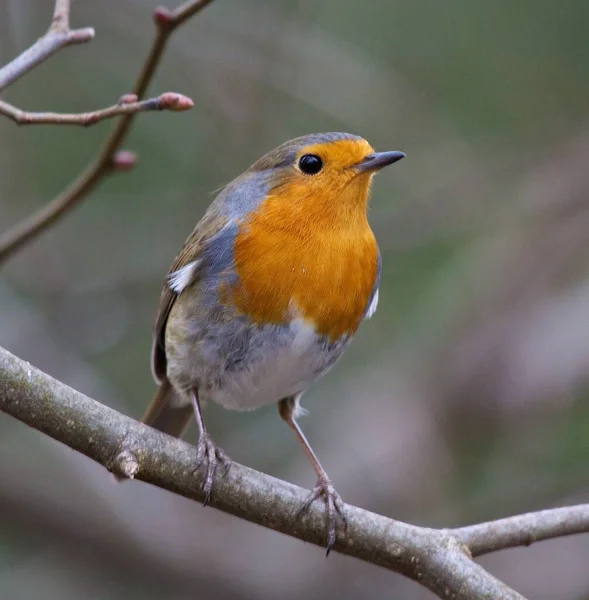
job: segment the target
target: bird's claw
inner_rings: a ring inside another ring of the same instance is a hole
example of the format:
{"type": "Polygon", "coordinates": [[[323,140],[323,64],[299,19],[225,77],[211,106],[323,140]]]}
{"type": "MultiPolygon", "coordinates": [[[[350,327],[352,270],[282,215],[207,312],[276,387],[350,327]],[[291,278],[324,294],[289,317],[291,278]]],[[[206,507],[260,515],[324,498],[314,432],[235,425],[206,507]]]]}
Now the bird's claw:
{"type": "Polygon", "coordinates": [[[336,531],[337,517],[339,516],[344,526],[344,536],[348,531],[348,521],[345,512],[345,505],[341,497],[332,484],[330,479],[324,477],[320,477],[317,482],[315,487],[303,505],[296,514],[297,519],[307,512],[314,501],[323,496],[326,506],[327,540],[327,545],[326,556],[328,556],[336,540],[336,531]]]}
{"type": "Polygon", "coordinates": [[[231,461],[222,449],[218,447],[209,435],[206,432],[201,435],[197,445],[197,468],[203,467],[206,471],[206,477],[202,487],[205,495],[203,505],[207,506],[210,500],[212,490],[215,476],[220,465],[225,469],[223,475],[227,474],[231,465],[231,461]]]}

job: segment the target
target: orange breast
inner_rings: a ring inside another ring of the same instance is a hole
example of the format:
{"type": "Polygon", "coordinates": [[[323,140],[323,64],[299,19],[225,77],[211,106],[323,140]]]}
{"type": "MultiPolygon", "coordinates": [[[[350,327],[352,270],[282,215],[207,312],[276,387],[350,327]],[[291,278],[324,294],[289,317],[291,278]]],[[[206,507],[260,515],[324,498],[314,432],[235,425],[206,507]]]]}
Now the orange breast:
{"type": "Polygon", "coordinates": [[[377,276],[378,251],[376,241],[366,218],[366,198],[357,198],[359,192],[369,193],[365,181],[358,186],[351,185],[330,207],[305,193],[305,189],[289,184],[287,198],[283,190],[266,198],[241,227],[236,239],[235,261],[239,282],[222,293],[223,300],[231,303],[257,323],[284,324],[297,316],[313,323],[317,332],[328,337],[333,341],[345,334],[354,333],[362,320],[377,276]]]}

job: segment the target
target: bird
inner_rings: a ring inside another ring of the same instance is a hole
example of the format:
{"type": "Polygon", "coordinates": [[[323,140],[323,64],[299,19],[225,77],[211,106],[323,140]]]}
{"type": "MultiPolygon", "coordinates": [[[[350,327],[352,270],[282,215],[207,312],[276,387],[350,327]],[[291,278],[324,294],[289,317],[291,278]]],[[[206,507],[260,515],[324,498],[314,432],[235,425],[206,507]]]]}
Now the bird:
{"type": "Polygon", "coordinates": [[[297,421],[306,412],[299,403],[304,392],[334,365],[351,341],[362,321],[373,316],[378,303],[381,256],[366,214],[373,176],[381,169],[405,157],[400,151],[377,152],[364,138],[349,133],[331,132],[305,135],[286,142],[261,157],[241,175],[222,188],[188,238],[170,268],[162,290],[154,327],[151,364],[158,390],[143,418],[144,424],[180,438],[194,415],[198,429],[196,468],[204,469],[204,505],[209,503],[216,476],[230,469],[231,461],[208,433],[201,408],[210,401],[229,409],[243,411],[277,403],[279,415],[296,435],[317,475],[317,484],[297,514],[303,514],[318,498],[325,502],[327,554],[335,543],[338,516],[348,531],[344,504],[297,421]]]}

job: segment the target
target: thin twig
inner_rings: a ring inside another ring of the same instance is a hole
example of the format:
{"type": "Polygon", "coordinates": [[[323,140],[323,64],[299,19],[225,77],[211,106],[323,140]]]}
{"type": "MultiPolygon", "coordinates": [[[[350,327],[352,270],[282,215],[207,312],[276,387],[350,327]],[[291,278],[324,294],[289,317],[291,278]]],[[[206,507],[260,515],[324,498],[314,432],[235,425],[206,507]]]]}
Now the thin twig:
{"type": "Polygon", "coordinates": [[[504,549],[521,546],[528,546],[535,542],[589,532],[589,504],[571,506],[544,510],[450,530],[448,531],[468,546],[473,556],[478,556],[504,549]]]}
{"type": "MultiPolygon", "coordinates": [[[[97,159],[85,168],[74,182],[44,207],[18,224],[13,228],[0,236],[0,264],[5,261],[14,253],[56,222],[94,189],[105,176],[117,170],[117,161],[118,151],[127,135],[136,113],[132,112],[122,116],[104,145],[97,159]]],[[[192,0],[171,11],[165,8],[155,9],[154,16],[157,32],[148,56],[143,65],[134,87],[133,94],[139,99],[143,97],[159,63],[171,33],[188,19],[210,4],[214,0],[192,0]]],[[[56,5],[70,6],[68,1],[61,0],[56,5]]]]}
{"type": "Polygon", "coordinates": [[[193,103],[191,99],[181,94],[167,92],[157,97],[141,101],[138,101],[136,96],[132,94],[124,95],[118,103],[109,107],[91,112],[72,114],[45,112],[30,112],[24,111],[0,100],[0,114],[9,118],[19,125],[40,124],[48,124],[90,126],[109,118],[138,112],[167,110],[177,112],[187,110],[193,107],[193,103]]]}
{"type": "Polygon", "coordinates": [[[38,41],[12,61],[0,69],[0,92],[62,48],[71,45],[89,42],[94,38],[95,33],[93,27],[71,30],[69,26],[70,0],[56,0],[51,26],[48,30],[38,41]]]}
{"type": "MultiPolygon", "coordinates": [[[[202,503],[204,496],[202,491],[203,473],[196,470],[196,448],[144,425],[101,404],[68,387],[0,348],[0,410],[95,460],[110,470],[116,470],[122,463],[132,463],[134,477],[202,503]]],[[[348,534],[339,533],[334,550],[405,575],[430,589],[440,597],[461,600],[523,600],[522,596],[498,580],[473,561],[466,547],[448,531],[412,526],[347,504],[346,511],[349,522],[348,534]]],[[[234,463],[227,475],[217,479],[210,505],[235,516],[322,547],[326,537],[324,507],[320,501],[315,503],[301,520],[295,516],[308,494],[306,490],[234,463]]]]}
{"type": "Polygon", "coordinates": [[[69,20],[70,20],[71,0],[55,0],[54,12],[51,26],[50,27],[50,31],[68,31],[70,27],[69,20]]]}

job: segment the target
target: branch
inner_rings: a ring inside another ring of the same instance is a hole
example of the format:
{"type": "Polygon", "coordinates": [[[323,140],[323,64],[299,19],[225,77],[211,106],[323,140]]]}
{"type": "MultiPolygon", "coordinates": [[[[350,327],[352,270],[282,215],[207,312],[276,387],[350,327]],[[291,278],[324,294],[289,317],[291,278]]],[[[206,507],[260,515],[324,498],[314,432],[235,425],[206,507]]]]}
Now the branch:
{"type": "MultiPolygon", "coordinates": [[[[5,261],[15,252],[55,223],[92,191],[102,180],[107,175],[121,169],[116,168],[118,152],[129,131],[137,112],[124,113],[101,150],[97,159],[93,162],[62,192],[48,204],[13,228],[0,236],[0,264],[5,261]]],[[[212,0],[192,0],[183,4],[173,11],[160,7],[155,10],[154,16],[157,32],[149,53],[141,69],[132,93],[139,99],[143,97],[160,61],[170,36],[174,30],[212,2],[212,0]]],[[[59,31],[68,30],[70,0],[56,0],[56,5],[53,24],[48,33],[55,29],[59,31]]]]}
{"type": "Polygon", "coordinates": [[[193,107],[193,103],[191,99],[181,94],[167,92],[157,97],[142,101],[138,101],[137,96],[133,94],[126,94],[116,104],[106,108],[90,112],[74,114],[69,114],[46,112],[28,112],[17,108],[0,100],[0,114],[9,118],[19,125],[40,124],[52,124],[67,125],[90,126],[109,118],[141,112],[166,110],[176,112],[187,110],[193,107]]]}
{"type": "Polygon", "coordinates": [[[62,48],[71,45],[89,42],[94,38],[95,33],[93,28],[87,28],[71,30],[69,26],[70,0],[56,0],[51,26],[48,30],[36,43],[5,66],[0,69],[0,92],[62,48]]]}
{"type": "Polygon", "coordinates": [[[589,504],[584,504],[573,506],[550,509],[511,517],[465,527],[448,530],[451,534],[468,546],[473,556],[478,556],[504,549],[520,546],[528,546],[535,542],[577,534],[589,532],[589,504]]]}
{"type": "MultiPolygon", "coordinates": [[[[202,501],[203,473],[195,470],[196,448],[159,432],[113,410],[68,387],[0,348],[0,409],[27,424],[93,459],[112,471],[133,474],[136,478],[197,501],[202,501]]],[[[523,600],[523,597],[492,576],[472,560],[467,548],[451,532],[412,526],[347,504],[346,511],[350,522],[347,537],[338,536],[334,550],[405,575],[425,586],[442,598],[461,600],[523,600]]],[[[234,463],[227,476],[217,480],[211,506],[243,519],[320,546],[325,545],[324,507],[316,502],[307,515],[298,522],[293,516],[309,494],[306,490],[234,463]]]]}

